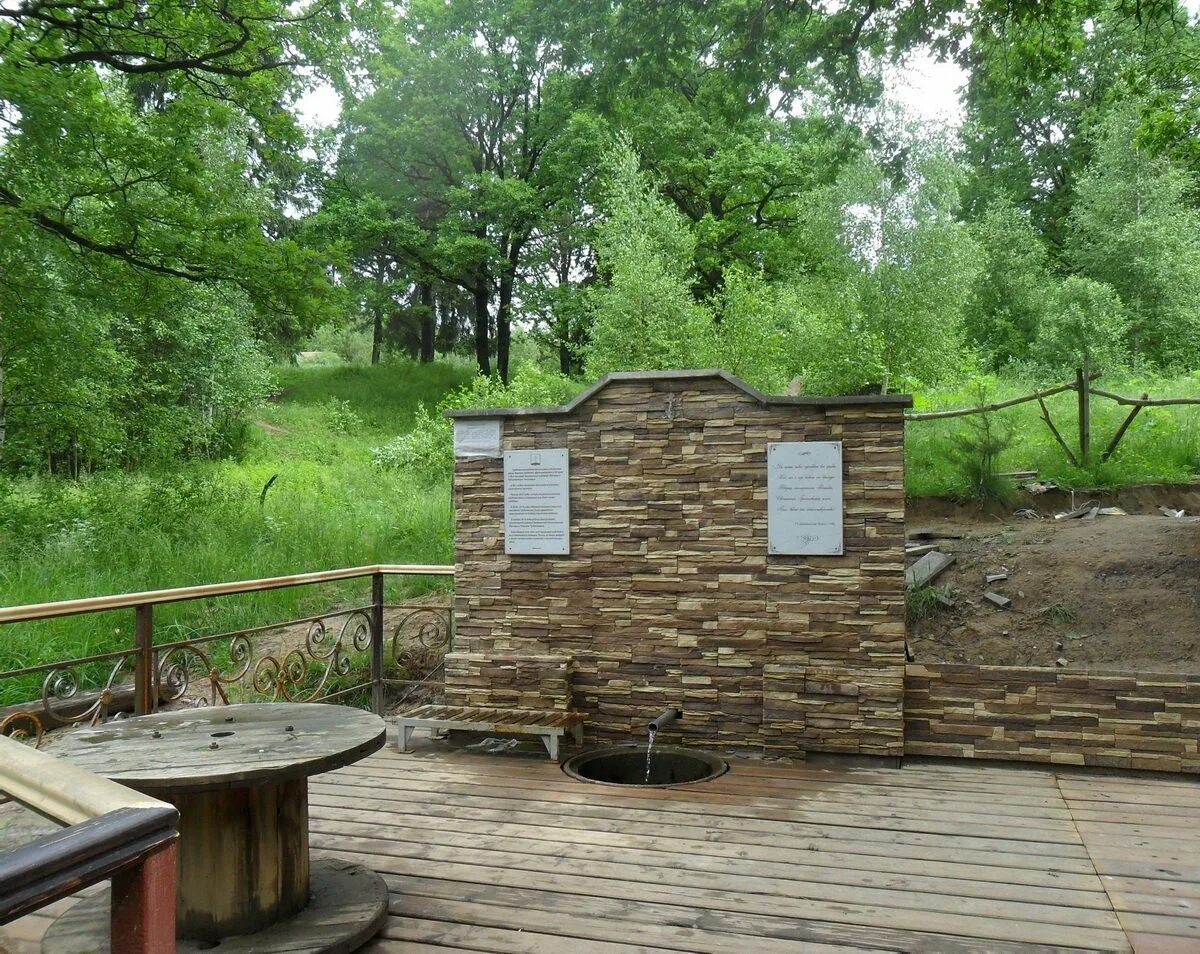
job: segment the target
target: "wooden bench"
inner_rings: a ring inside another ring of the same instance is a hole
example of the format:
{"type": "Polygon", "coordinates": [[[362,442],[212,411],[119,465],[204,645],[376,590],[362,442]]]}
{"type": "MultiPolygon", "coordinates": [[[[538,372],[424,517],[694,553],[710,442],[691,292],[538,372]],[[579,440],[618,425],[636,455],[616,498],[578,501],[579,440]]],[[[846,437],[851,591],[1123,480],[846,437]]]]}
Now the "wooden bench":
{"type": "Polygon", "coordinates": [[[577,745],[582,743],[582,733],[586,715],[567,711],[426,705],[398,714],[397,746],[400,751],[407,753],[413,730],[417,728],[476,731],[515,735],[535,735],[539,737],[553,761],[559,761],[559,743],[565,731],[570,730],[577,745]]]}

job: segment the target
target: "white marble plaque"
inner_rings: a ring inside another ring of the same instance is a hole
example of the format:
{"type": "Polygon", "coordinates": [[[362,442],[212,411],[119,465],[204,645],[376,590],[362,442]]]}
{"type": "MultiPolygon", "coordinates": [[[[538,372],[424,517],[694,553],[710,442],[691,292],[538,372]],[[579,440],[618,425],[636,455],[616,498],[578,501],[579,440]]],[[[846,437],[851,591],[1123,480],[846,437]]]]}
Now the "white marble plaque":
{"type": "Polygon", "coordinates": [[[540,554],[561,555],[569,553],[569,496],[568,451],[564,449],[522,450],[504,452],[504,494],[505,554],[540,554]]]}
{"type": "Polygon", "coordinates": [[[498,419],[455,419],[454,424],[454,453],[456,457],[500,457],[502,452],[502,421],[498,419]]]}
{"type": "Polygon", "coordinates": [[[768,443],[768,548],[770,554],[841,555],[844,551],[843,532],[842,445],[840,441],[816,442],[768,443]]]}

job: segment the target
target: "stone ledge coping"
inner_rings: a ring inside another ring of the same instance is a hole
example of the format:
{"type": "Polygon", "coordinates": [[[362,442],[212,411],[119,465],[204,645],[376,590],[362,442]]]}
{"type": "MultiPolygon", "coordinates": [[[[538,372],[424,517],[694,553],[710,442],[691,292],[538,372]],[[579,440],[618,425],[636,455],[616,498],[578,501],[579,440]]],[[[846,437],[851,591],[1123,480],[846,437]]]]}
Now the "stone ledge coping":
{"type": "Polygon", "coordinates": [[[909,408],[913,406],[913,396],[904,394],[821,396],[782,396],[765,394],[737,377],[721,369],[698,369],[690,370],[611,372],[582,392],[569,403],[561,405],[506,408],[448,410],[443,412],[446,417],[458,419],[510,417],[569,414],[610,384],[620,382],[671,381],[709,379],[721,379],[736,389],[752,397],[762,405],[813,407],[874,406],[909,408]]]}

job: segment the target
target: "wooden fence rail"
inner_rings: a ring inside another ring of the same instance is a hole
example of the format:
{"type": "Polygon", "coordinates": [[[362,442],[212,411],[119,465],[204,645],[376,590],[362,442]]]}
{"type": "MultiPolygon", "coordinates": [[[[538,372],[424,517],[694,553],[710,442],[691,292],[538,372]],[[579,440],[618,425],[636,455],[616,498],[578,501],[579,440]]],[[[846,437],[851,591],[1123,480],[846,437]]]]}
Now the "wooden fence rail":
{"type": "Polygon", "coordinates": [[[1132,408],[1101,454],[1100,461],[1104,462],[1110,458],[1140,411],[1146,407],[1200,405],[1200,397],[1179,397],[1152,399],[1146,393],[1134,398],[1091,387],[1091,382],[1100,377],[1101,372],[1091,371],[1086,365],[1078,370],[1074,380],[1032,392],[1012,399],[969,407],[925,412],[907,412],[903,415],[907,421],[940,420],[989,413],[1035,401],[1039,402],[1042,417],[1051,433],[1072,464],[1079,466],[1088,461],[1091,455],[1091,423],[1090,400],[1093,395],[1132,408]],[[1070,448],[1054,423],[1044,399],[1067,391],[1075,391],[1078,396],[1078,428],[1079,444],[1078,455],[1070,448]]]}

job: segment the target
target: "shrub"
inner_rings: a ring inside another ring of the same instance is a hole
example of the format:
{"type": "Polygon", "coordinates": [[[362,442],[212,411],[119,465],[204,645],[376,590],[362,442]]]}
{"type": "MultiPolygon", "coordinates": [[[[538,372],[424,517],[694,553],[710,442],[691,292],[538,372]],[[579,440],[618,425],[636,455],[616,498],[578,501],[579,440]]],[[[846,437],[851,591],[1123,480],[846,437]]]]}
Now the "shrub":
{"type": "Polygon", "coordinates": [[[372,450],[370,455],[375,466],[388,469],[405,469],[429,482],[447,479],[453,470],[453,424],[442,412],[450,409],[549,406],[561,404],[578,392],[580,385],[559,373],[542,369],[532,364],[521,365],[506,386],[497,376],[477,377],[449,395],[432,410],[423,404],[419,405],[411,430],[372,450]]]}

